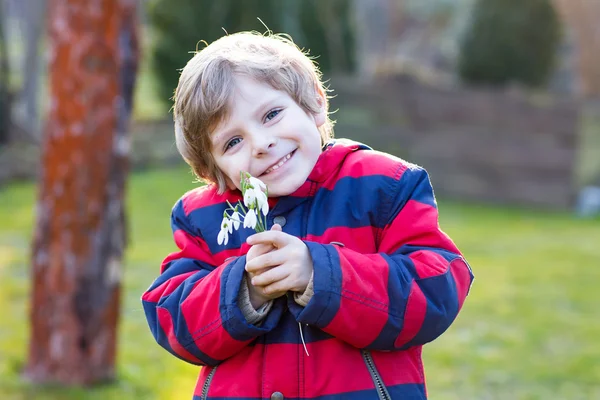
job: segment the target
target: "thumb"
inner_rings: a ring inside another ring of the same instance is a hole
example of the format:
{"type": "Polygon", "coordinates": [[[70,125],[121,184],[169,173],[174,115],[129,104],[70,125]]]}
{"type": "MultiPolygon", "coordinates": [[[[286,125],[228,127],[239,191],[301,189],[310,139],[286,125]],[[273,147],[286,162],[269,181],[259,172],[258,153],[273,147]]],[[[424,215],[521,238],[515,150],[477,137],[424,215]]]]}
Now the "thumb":
{"type": "Polygon", "coordinates": [[[282,229],[281,225],[278,224],[274,224],[271,229],[271,230],[276,231],[282,231],[282,229]]]}

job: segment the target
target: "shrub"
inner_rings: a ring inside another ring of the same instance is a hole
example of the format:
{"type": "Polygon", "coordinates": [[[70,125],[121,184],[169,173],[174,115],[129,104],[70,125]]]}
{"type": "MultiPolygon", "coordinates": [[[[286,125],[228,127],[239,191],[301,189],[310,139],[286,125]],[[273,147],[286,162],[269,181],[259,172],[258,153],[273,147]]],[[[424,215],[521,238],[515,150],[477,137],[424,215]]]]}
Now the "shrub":
{"type": "Polygon", "coordinates": [[[150,0],[148,10],[152,36],[151,65],[156,78],[158,94],[162,102],[169,105],[179,77],[179,71],[192,56],[191,52],[204,46],[203,41],[209,43],[228,33],[253,30],[264,32],[268,29],[276,33],[282,32],[291,34],[294,41],[302,48],[308,49],[311,55],[318,55],[317,61],[324,73],[330,71],[332,65],[348,70],[352,67],[353,42],[351,32],[349,0],[337,0],[332,11],[338,13],[335,20],[327,23],[341,30],[345,51],[334,48],[331,52],[331,41],[327,41],[329,25],[325,26],[323,18],[319,18],[321,3],[315,0],[290,1],[270,0],[150,0]],[[331,56],[344,59],[331,61],[331,56]]]}
{"type": "Polygon", "coordinates": [[[501,85],[512,82],[516,82],[531,86],[539,86],[544,84],[553,70],[556,52],[561,38],[561,29],[559,19],[550,0],[478,0],[474,7],[470,26],[463,39],[458,62],[459,73],[463,80],[477,84],[501,85]]]}

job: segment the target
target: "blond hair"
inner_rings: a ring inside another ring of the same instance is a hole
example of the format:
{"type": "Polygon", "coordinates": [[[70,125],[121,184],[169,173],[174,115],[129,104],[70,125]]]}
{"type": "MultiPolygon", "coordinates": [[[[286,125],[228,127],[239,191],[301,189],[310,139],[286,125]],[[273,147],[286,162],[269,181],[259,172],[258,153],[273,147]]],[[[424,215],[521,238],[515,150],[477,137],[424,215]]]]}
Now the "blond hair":
{"type": "MultiPolygon", "coordinates": [[[[287,36],[268,33],[264,35],[256,32],[241,32],[222,37],[196,53],[183,69],[174,96],[174,117],[176,146],[182,157],[191,167],[196,176],[202,181],[216,183],[221,194],[226,188],[225,177],[218,167],[211,153],[211,133],[228,115],[228,105],[233,92],[235,75],[243,75],[269,85],[275,89],[285,92],[307,113],[317,114],[324,108],[328,110],[327,90],[321,80],[322,75],[313,60],[297,46],[287,36]]],[[[327,117],[325,123],[319,128],[323,144],[333,136],[333,122],[327,117]]]]}

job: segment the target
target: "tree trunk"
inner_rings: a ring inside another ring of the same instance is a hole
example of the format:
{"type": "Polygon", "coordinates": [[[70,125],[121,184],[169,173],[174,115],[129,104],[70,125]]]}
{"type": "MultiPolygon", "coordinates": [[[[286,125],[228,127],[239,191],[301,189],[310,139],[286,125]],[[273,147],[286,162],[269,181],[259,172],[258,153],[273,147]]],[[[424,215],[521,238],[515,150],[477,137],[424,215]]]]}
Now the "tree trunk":
{"type": "Polygon", "coordinates": [[[9,142],[9,133],[11,117],[11,94],[9,84],[9,54],[7,46],[7,41],[4,34],[5,25],[8,21],[7,15],[5,15],[5,6],[0,1],[0,146],[9,142]]]}
{"type": "Polygon", "coordinates": [[[579,93],[585,97],[593,97],[598,98],[600,95],[600,69],[598,65],[600,61],[600,30],[598,22],[600,15],[600,3],[596,1],[572,0],[555,0],[554,2],[567,28],[567,32],[571,32],[574,40],[577,51],[577,58],[576,63],[580,86],[579,93]]]}
{"type": "Polygon", "coordinates": [[[355,36],[356,40],[356,54],[360,55],[357,59],[357,69],[360,80],[368,81],[374,78],[386,70],[387,59],[390,45],[389,41],[392,19],[394,16],[392,12],[392,0],[352,0],[354,24],[356,32],[355,36]]]}
{"type": "Polygon", "coordinates": [[[40,45],[46,22],[45,17],[47,10],[47,0],[22,0],[19,5],[19,22],[21,34],[24,38],[23,44],[25,48],[24,56],[19,61],[21,69],[23,83],[15,107],[14,123],[18,125],[35,142],[40,142],[40,117],[38,101],[40,89],[40,78],[43,73],[41,66],[40,45]]]}
{"type": "Polygon", "coordinates": [[[44,140],[35,236],[33,241],[31,327],[29,356],[24,376],[36,383],[57,383],[63,385],[90,385],[115,378],[116,332],[119,314],[122,258],[125,245],[124,192],[128,165],[129,141],[126,130],[128,96],[121,77],[125,64],[122,47],[135,40],[123,40],[123,31],[131,24],[122,17],[137,4],[129,0],[49,0],[49,32],[50,56],[49,65],[50,107],[44,140]]]}

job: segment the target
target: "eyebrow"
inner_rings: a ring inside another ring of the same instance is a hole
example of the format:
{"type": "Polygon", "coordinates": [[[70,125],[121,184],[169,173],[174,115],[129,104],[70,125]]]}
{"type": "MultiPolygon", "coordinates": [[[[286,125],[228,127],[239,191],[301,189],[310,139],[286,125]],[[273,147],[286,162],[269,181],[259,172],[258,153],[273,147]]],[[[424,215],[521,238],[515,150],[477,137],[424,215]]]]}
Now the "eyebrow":
{"type": "MultiPolygon", "coordinates": [[[[278,94],[267,99],[267,101],[260,103],[255,109],[252,115],[257,118],[262,118],[262,115],[268,110],[276,103],[279,101],[282,96],[279,92],[278,94]]],[[[228,129],[220,133],[216,136],[212,135],[212,142],[214,146],[221,146],[227,137],[231,136],[231,133],[235,131],[236,127],[231,129],[228,129]]],[[[224,123],[228,120],[226,119],[221,123],[224,123]]]]}
{"type": "Polygon", "coordinates": [[[273,104],[278,102],[282,95],[278,93],[277,95],[273,96],[266,101],[260,104],[256,109],[254,115],[256,117],[262,117],[263,114],[269,109],[273,106],[273,104]]]}

